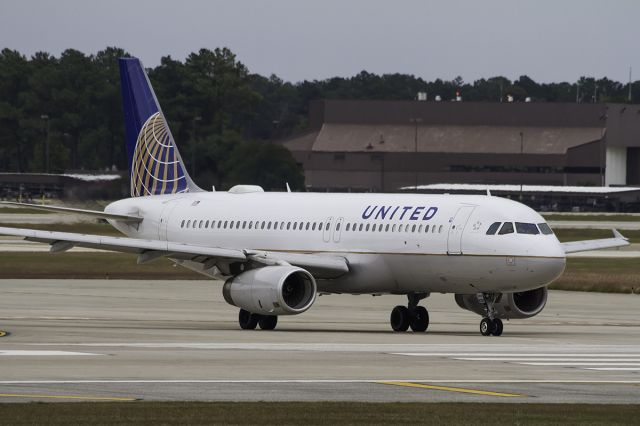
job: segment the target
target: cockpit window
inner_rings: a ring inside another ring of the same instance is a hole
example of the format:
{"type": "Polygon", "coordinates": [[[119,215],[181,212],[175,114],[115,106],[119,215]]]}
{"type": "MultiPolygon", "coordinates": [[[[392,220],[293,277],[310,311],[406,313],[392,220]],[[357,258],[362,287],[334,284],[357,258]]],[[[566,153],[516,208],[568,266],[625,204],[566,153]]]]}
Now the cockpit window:
{"type": "Polygon", "coordinates": [[[510,234],[514,232],[513,222],[505,222],[502,226],[498,234],[501,235],[510,234]]]}
{"type": "Polygon", "coordinates": [[[542,234],[547,235],[553,234],[553,232],[547,223],[539,223],[538,226],[542,234]]]}
{"type": "Polygon", "coordinates": [[[486,235],[495,235],[495,234],[500,226],[501,222],[493,222],[495,223],[491,224],[486,233],[486,235]]]}
{"type": "Polygon", "coordinates": [[[535,235],[539,234],[539,231],[537,226],[533,223],[527,223],[517,222],[515,223],[516,231],[519,234],[524,234],[535,235]]]}

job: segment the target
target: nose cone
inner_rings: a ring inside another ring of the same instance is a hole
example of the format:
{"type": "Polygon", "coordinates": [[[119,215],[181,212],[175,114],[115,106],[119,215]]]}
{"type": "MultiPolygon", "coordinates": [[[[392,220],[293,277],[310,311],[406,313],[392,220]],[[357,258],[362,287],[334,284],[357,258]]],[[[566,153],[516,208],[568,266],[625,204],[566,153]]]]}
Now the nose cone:
{"type": "Polygon", "coordinates": [[[528,269],[531,274],[530,276],[538,285],[547,285],[561,276],[564,271],[566,264],[566,256],[564,251],[557,239],[554,236],[553,239],[549,238],[539,242],[528,251],[530,255],[528,269]]]}

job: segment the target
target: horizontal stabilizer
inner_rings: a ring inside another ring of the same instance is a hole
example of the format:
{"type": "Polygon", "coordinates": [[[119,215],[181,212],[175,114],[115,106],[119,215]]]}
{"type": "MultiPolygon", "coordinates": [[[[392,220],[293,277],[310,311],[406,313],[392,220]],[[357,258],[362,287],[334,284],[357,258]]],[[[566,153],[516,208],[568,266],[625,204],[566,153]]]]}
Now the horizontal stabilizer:
{"type": "Polygon", "coordinates": [[[98,211],[83,209],[55,206],[40,205],[36,204],[13,202],[0,202],[0,205],[8,205],[20,207],[59,213],[80,214],[89,216],[100,219],[108,219],[131,223],[138,223],[144,219],[140,216],[132,215],[114,214],[98,211]]]}

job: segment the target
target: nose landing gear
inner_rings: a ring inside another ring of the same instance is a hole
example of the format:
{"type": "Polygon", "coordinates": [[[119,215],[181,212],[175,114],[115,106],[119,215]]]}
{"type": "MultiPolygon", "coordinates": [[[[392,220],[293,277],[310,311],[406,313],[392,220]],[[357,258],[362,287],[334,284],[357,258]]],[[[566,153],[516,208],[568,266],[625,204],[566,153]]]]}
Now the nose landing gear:
{"type": "Polygon", "coordinates": [[[417,294],[413,293],[408,295],[408,306],[406,307],[401,305],[394,307],[391,313],[390,322],[392,329],[397,332],[403,332],[407,331],[409,327],[415,332],[423,332],[427,330],[429,323],[429,315],[427,309],[422,306],[418,306],[419,301],[425,298],[430,294],[424,293],[417,294]]]}
{"type": "Polygon", "coordinates": [[[479,293],[477,296],[480,303],[484,304],[487,317],[483,318],[480,323],[480,333],[484,336],[500,336],[503,331],[503,323],[501,319],[496,317],[496,311],[494,305],[497,299],[501,295],[492,293],[479,293]]]}

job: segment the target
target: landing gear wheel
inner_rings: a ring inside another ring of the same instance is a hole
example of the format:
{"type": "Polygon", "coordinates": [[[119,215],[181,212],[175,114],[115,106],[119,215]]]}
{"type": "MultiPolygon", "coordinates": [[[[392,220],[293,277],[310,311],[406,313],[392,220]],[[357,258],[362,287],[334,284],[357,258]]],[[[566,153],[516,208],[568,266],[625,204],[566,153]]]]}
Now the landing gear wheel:
{"type": "Polygon", "coordinates": [[[491,319],[487,318],[483,318],[480,323],[480,331],[483,336],[490,336],[493,332],[495,327],[494,323],[491,319]]]}
{"type": "Polygon", "coordinates": [[[495,336],[499,336],[502,334],[503,330],[503,323],[501,319],[497,318],[493,320],[494,326],[494,328],[492,334],[495,336]]]}
{"type": "Polygon", "coordinates": [[[241,328],[247,330],[251,330],[255,329],[258,324],[259,317],[258,316],[247,311],[243,309],[240,309],[239,314],[239,324],[241,328]]]}
{"type": "Polygon", "coordinates": [[[397,332],[404,332],[408,330],[410,324],[411,316],[410,312],[408,308],[404,306],[397,306],[393,308],[390,317],[390,323],[393,330],[397,332]]]}
{"type": "Polygon", "coordinates": [[[271,330],[275,329],[277,324],[278,318],[278,316],[272,315],[268,316],[262,316],[259,321],[258,324],[261,330],[271,330]]]}
{"type": "Polygon", "coordinates": [[[426,308],[422,306],[418,306],[411,311],[411,315],[410,326],[413,332],[423,332],[427,330],[429,323],[429,316],[428,312],[426,308]]]}

